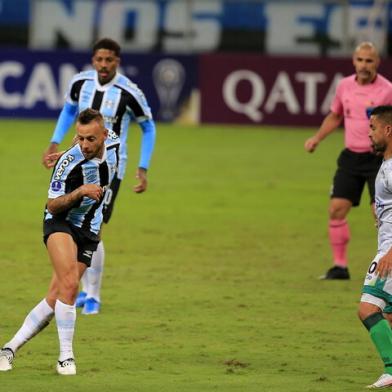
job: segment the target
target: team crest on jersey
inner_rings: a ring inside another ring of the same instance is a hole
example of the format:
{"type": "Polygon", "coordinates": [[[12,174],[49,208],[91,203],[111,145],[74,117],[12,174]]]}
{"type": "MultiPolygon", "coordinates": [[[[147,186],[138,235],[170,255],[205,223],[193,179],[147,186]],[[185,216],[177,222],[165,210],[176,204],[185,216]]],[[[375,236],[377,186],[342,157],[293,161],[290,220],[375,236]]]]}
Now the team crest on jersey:
{"type": "Polygon", "coordinates": [[[73,155],[69,154],[61,162],[61,163],[57,169],[54,176],[54,180],[60,180],[60,179],[66,168],[75,158],[73,155]]]}
{"type": "Polygon", "coordinates": [[[84,92],[83,92],[80,97],[80,103],[84,103],[88,104],[88,103],[90,99],[90,95],[88,93],[84,92]]]}
{"type": "Polygon", "coordinates": [[[116,103],[112,100],[106,100],[104,104],[104,106],[110,109],[113,109],[115,104],[116,103]]]}
{"type": "Polygon", "coordinates": [[[61,191],[63,187],[63,183],[60,181],[53,181],[51,184],[51,189],[53,192],[57,192],[61,191]]]}
{"type": "Polygon", "coordinates": [[[117,122],[118,118],[118,116],[113,117],[111,116],[104,116],[104,122],[108,124],[115,124],[117,122]]]}

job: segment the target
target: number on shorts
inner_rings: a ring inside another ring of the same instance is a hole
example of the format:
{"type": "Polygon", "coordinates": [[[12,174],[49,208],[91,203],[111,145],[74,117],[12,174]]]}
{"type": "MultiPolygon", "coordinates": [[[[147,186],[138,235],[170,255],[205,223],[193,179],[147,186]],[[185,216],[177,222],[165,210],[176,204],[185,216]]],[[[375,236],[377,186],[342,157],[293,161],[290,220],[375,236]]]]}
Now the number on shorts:
{"type": "Polygon", "coordinates": [[[103,204],[107,206],[110,205],[113,195],[113,193],[112,189],[109,188],[105,193],[104,200],[103,199],[103,204]]]}
{"type": "Polygon", "coordinates": [[[375,269],[376,270],[378,263],[375,261],[373,261],[370,266],[368,272],[370,274],[374,273],[375,269]]]}

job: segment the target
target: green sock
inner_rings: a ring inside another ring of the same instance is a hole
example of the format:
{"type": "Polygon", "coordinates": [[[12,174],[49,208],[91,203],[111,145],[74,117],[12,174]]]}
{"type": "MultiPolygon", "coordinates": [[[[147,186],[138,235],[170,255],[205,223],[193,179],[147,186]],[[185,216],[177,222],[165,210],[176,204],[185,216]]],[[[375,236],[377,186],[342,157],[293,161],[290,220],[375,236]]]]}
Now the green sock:
{"type": "Polygon", "coordinates": [[[384,363],[385,369],[385,373],[392,374],[392,331],[390,326],[387,320],[385,320],[382,314],[378,312],[373,314],[364,320],[363,322],[365,326],[368,330],[370,334],[372,340],[381,358],[384,363]]]}

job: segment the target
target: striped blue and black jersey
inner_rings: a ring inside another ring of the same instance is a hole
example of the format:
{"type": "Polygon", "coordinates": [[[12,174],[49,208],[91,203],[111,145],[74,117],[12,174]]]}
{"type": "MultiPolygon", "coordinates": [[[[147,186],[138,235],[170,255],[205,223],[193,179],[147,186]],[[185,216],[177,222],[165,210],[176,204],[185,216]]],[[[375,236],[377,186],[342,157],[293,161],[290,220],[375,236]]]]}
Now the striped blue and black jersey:
{"type": "MultiPolygon", "coordinates": [[[[85,159],[78,143],[66,151],[65,151],[56,164],[53,171],[48,192],[48,198],[53,199],[68,194],[84,184],[97,184],[106,189],[112,180],[118,169],[120,140],[113,132],[109,131],[109,135],[105,142],[105,149],[102,159],[95,158],[90,160],[85,159]]],[[[92,233],[98,236],[103,218],[102,211],[103,205],[102,200],[96,201],[87,197],[83,197],[79,202],[67,210],[54,216],[46,208],[44,220],[55,219],[63,219],[76,226],[84,230],[92,233]]]]}
{"type": "Polygon", "coordinates": [[[119,136],[128,129],[129,123],[132,120],[139,122],[152,118],[151,110],[142,91],[124,75],[117,73],[113,80],[104,85],[100,84],[97,78],[97,73],[94,69],[76,74],[71,81],[68,92],[65,100],[72,105],[77,105],[79,113],[88,108],[92,108],[100,111],[104,118],[106,128],[113,130],[119,136]]]}
{"type": "Polygon", "coordinates": [[[79,113],[88,108],[92,108],[98,110],[103,115],[106,128],[112,130],[119,136],[121,144],[120,151],[119,177],[122,178],[125,171],[127,156],[127,139],[128,129],[131,121],[135,121],[140,124],[146,120],[152,120],[151,110],[143,93],[137,86],[122,74],[117,73],[112,81],[104,85],[99,84],[97,73],[94,69],[76,74],[71,81],[66,97],[66,103],[75,107],[79,113]]]}

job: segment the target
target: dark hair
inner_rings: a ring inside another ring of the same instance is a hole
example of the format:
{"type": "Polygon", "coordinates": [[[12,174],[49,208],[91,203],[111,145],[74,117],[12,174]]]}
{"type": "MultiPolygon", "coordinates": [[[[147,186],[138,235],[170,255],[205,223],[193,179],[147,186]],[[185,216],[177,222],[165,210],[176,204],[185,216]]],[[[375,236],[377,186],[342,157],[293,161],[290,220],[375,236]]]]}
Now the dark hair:
{"type": "Polygon", "coordinates": [[[92,121],[96,121],[102,123],[103,125],[103,117],[101,113],[97,110],[89,108],[84,110],[79,114],[77,121],[81,124],[84,125],[91,123],[92,121]]]}
{"type": "Polygon", "coordinates": [[[105,49],[113,51],[117,57],[120,57],[121,48],[119,44],[115,41],[109,38],[103,38],[99,40],[93,45],[93,55],[95,55],[96,51],[100,49],[105,49]]]}
{"type": "Polygon", "coordinates": [[[382,105],[376,107],[371,111],[371,115],[377,116],[380,120],[388,124],[392,125],[392,106],[390,105],[382,105]]]}

